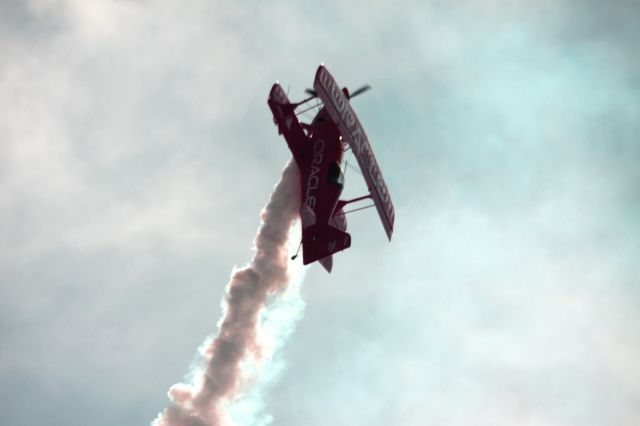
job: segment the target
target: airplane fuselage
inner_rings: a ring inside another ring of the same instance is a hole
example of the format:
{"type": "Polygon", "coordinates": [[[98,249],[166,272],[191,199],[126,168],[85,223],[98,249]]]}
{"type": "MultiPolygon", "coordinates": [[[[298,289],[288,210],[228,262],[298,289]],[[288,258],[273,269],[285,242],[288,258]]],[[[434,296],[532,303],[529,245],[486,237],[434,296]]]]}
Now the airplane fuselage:
{"type": "Polygon", "coordinates": [[[295,111],[297,104],[290,103],[286,95],[279,84],[275,84],[270,93],[268,102],[273,114],[274,121],[285,140],[300,170],[300,199],[301,203],[300,214],[302,230],[303,263],[307,264],[317,260],[330,272],[332,265],[331,254],[350,247],[351,241],[350,235],[346,232],[347,224],[342,208],[345,202],[339,200],[343,187],[343,175],[340,164],[342,160],[345,144],[337,126],[331,119],[325,108],[321,108],[310,124],[303,124],[298,121],[295,111]]]}
{"type": "Polygon", "coordinates": [[[349,99],[371,88],[366,85],[350,93],[347,88],[341,88],[322,63],[317,70],[312,89],[305,90],[311,96],[297,103],[291,103],[278,81],[273,85],[267,101],[272,112],[274,122],[283,136],[300,170],[301,184],[300,213],[302,232],[303,263],[308,264],[317,260],[330,273],[332,266],[332,254],[345,250],[351,246],[351,238],[347,231],[345,205],[368,199],[373,201],[387,236],[391,240],[394,225],[395,211],[380,169],[363,127],[352,108],[349,99]],[[369,190],[368,194],[348,200],[339,200],[343,185],[344,178],[340,165],[346,147],[351,148],[369,190]],[[309,125],[298,120],[299,115],[321,105],[323,106],[309,125]],[[295,109],[315,99],[320,102],[297,113],[295,109]]]}
{"type": "Polygon", "coordinates": [[[296,158],[301,174],[301,201],[314,212],[317,223],[328,223],[336,207],[343,185],[340,165],[343,154],[343,144],[341,136],[336,126],[330,121],[326,111],[321,110],[311,124],[311,130],[301,150],[299,158],[296,158]]]}

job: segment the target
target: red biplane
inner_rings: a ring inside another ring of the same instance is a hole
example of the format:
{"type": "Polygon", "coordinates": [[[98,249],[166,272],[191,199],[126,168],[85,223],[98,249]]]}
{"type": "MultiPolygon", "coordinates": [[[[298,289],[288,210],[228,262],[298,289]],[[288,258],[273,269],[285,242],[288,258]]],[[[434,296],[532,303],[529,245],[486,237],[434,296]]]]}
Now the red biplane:
{"type": "Polygon", "coordinates": [[[268,103],[279,131],[284,137],[300,170],[301,184],[301,207],[300,212],[302,231],[303,265],[318,260],[329,273],[332,268],[332,254],[350,247],[352,238],[346,231],[347,225],[344,207],[349,204],[366,199],[372,199],[390,241],[392,236],[394,221],[394,208],[385,182],[364,130],[350,104],[349,99],[367,90],[370,86],[365,86],[351,93],[345,88],[341,89],[323,64],[317,70],[314,82],[314,90],[307,89],[309,97],[298,103],[291,103],[279,83],[274,84],[269,95],[268,103]],[[369,194],[349,200],[339,200],[344,184],[344,176],[342,167],[343,153],[349,149],[353,151],[369,190],[369,194]],[[317,107],[319,111],[310,123],[299,122],[298,117],[302,112],[317,107]],[[316,105],[296,113],[297,108],[316,99],[316,105]]]}

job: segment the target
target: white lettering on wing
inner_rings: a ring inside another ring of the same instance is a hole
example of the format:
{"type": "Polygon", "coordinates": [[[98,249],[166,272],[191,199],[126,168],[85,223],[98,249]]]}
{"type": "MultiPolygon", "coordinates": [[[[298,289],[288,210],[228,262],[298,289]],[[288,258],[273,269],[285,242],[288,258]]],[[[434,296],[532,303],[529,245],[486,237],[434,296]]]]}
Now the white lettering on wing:
{"type": "Polygon", "coordinates": [[[320,73],[319,78],[321,85],[328,96],[331,104],[338,116],[336,120],[341,131],[348,136],[355,154],[365,175],[368,185],[372,186],[383,205],[389,224],[393,223],[394,215],[393,207],[379,167],[368,142],[360,124],[351,108],[347,107],[347,99],[328,72],[323,68],[320,73]]]}

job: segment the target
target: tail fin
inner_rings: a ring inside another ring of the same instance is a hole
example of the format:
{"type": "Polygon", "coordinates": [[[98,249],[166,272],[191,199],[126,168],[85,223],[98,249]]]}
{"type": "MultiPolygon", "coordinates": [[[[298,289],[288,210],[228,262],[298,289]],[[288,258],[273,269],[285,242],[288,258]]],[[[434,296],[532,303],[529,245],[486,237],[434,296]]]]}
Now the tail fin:
{"type": "Polygon", "coordinates": [[[318,260],[319,263],[330,273],[332,269],[332,267],[333,261],[332,263],[333,256],[329,255],[331,256],[328,256],[318,260]]]}
{"type": "MultiPolygon", "coordinates": [[[[315,261],[319,260],[350,247],[351,243],[351,239],[350,235],[331,226],[318,224],[319,225],[313,225],[303,229],[303,262],[305,265],[315,261]]],[[[327,264],[329,272],[331,268],[330,262],[326,261],[327,264]]]]}

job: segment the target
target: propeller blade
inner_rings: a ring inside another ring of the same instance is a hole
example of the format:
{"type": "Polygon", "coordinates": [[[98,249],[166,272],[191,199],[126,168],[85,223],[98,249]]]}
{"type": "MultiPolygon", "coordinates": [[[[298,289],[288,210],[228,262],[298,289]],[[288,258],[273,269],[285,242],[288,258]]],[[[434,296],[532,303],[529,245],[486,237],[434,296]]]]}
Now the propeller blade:
{"type": "Polygon", "coordinates": [[[306,90],[305,88],[305,93],[306,93],[312,96],[316,97],[317,95],[317,94],[314,89],[307,88],[306,90]]]}
{"type": "Polygon", "coordinates": [[[355,90],[354,92],[350,93],[349,98],[350,99],[371,89],[371,86],[367,84],[355,90]]]}

